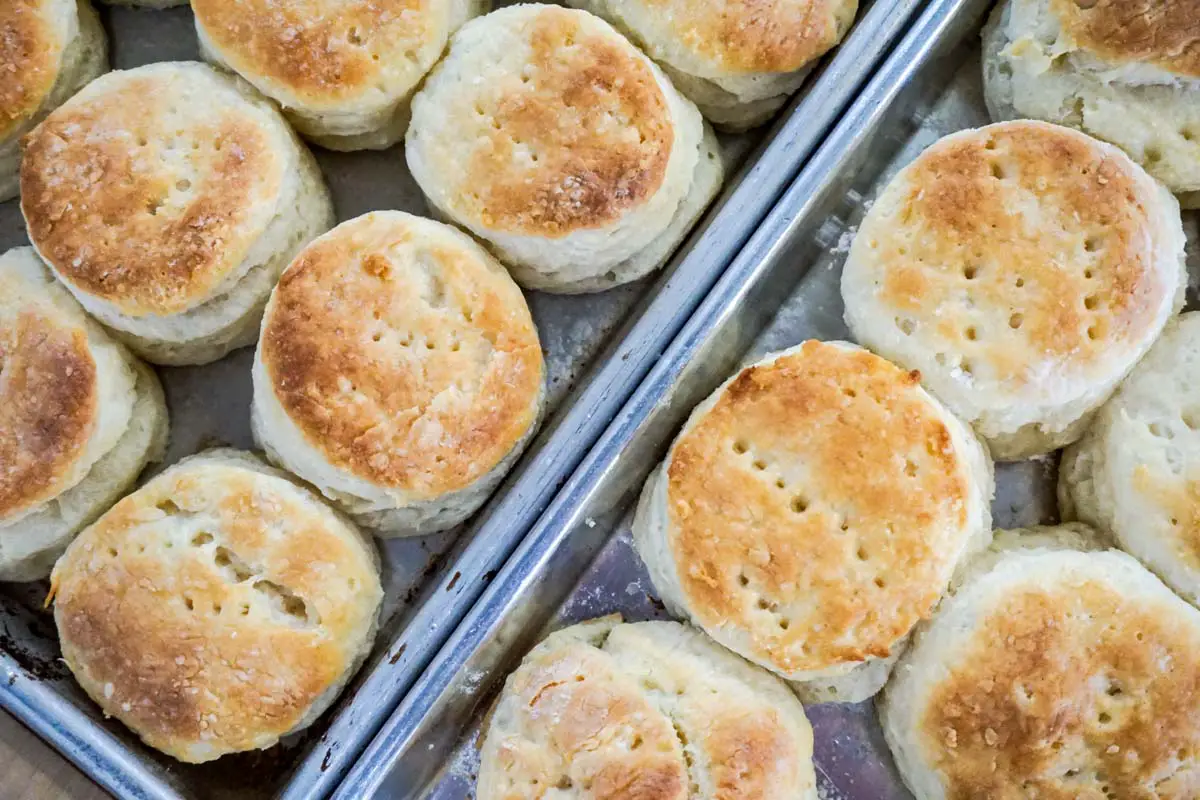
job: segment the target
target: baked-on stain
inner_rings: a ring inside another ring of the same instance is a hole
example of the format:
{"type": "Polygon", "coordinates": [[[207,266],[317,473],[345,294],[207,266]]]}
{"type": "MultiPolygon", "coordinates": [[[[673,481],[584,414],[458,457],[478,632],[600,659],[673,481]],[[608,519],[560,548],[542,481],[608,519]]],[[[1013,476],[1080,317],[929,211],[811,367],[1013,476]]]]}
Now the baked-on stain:
{"type": "Polygon", "coordinates": [[[398,82],[403,89],[414,84],[442,50],[432,28],[439,14],[432,7],[441,3],[433,0],[271,0],[197,0],[191,7],[206,36],[217,46],[223,58],[240,73],[254,75],[253,79],[318,106],[363,96],[363,102],[372,102],[370,95],[378,92],[377,85],[398,82]]]}
{"type": "Polygon", "coordinates": [[[685,47],[720,65],[725,70],[744,73],[786,73],[795,71],[821,56],[836,44],[853,19],[857,4],[856,0],[722,0],[698,4],[689,0],[643,0],[652,13],[669,20],[669,24],[685,47]]]}
{"type": "Polygon", "coordinates": [[[287,161],[258,115],[231,106],[228,97],[215,98],[204,116],[181,116],[164,128],[173,91],[214,89],[217,79],[197,80],[197,68],[180,75],[105,76],[53,113],[25,138],[21,175],[21,203],[32,240],[57,274],[77,289],[116,305],[124,313],[136,316],[179,313],[208,300],[238,266],[267,223],[262,207],[270,207],[281,188],[287,161]],[[181,158],[192,170],[180,173],[171,163],[181,158]]]}
{"type": "Polygon", "coordinates": [[[263,747],[292,729],[316,700],[340,678],[354,656],[345,643],[368,630],[381,592],[370,555],[354,539],[331,532],[332,514],[314,514],[316,503],[279,489],[284,480],[245,468],[211,464],[171,469],[119,503],[76,540],[56,566],[50,583],[64,656],[83,687],[105,712],[132,727],[149,745],[185,761],[203,760],[226,752],[263,747]],[[265,580],[304,598],[309,619],[299,620],[256,587],[265,580]],[[207,517],[206,528],[187,529],[192,517],[207,517]],[[239,563],[246,565],[250,575],[236,574],[239,563]],[[182,524],[188,535],[172,537],[182,524]],[[230,564],[221,553],[233,553],[230,564]]]}
{"type": "Polygon", "coordinates": [[[478,246],[448,230],[425,242],[418,226],[436,223],[379,221],[370,215],[344,225],[309,245],[283,274],[265,321],[261,357],[280,405],[305,436],[331,463],[361,478],[426,499],[466,487],[499,464],[533,425],[544,368],[537,334],[521,292],[499,265],[478,246]]]}
{"type": "Polygon", "coordinates": [[[64,487],[59,485],[91,437],[98,412],[96,364],[89,351],[85,329],[65,326],[32,310],[20,311],[15,319],[0,322],[0,519],[28,510],[58,494],[64,487]]]}
{"type": "Polygon", "coordinates": [[[911,333],[936,352],[945,347],[966,353],[973,379],[1015,389],[1043,379],[1051,367],[1068,379],[1111,356],[1114,347],[1137,341],[1154,322],[1166,294],[1172,294],[1152,260],[1161,245],[1146,234],[1156,224],[1138,196],[1153,188],[1132,175],[1133,165],[1117,153],[1098,151],[1096,142],[1083,134],[1039,123],[1015,122],[955,135],[930,147],[899,176],[903,190],[897,211],[876,221],[864,233],[872,242],[871,258],[882,283],[880,300],[890,309],[928,321],[911,333]]]}
{"type": "Polygon", "coordinates": [[[1061,800],[1080,798],[1194,798],[1200,795],[1200,640],[1193,621],[1122,595],[1105,583],[1088,578],[1057,589],[1027,588],[1005,599],[972,629],[972,644],[939,680],[918,727],[922,750],[946,783],[950,800],[1039,798],[1061,800]]]}
{"type": "Polygon", "coordinates": [[[41,0],[4,0],[0,5],[0,108],[0,140],[11,134],[41,107],[56,80],[58,62],[66,43],[59,40],[47,13],[47,6],[54,5],[41,0]]]}
{"type": "Polygon", "coordinates": [[[1080,47],[1112,62],[1142,62],[1151,64],[1186,78],[1200,77],[1200,0],[1172,0],[1165,2],[1154,0],[1049,0],[1051,11],[1061,21],[1066,35],[1080,47]]]}
{"type": "Polygon", "coordinates": [[[477,84],[461,84],[449,112],[460,124],[462,146],[470,149],[463,184],[447,193],[456,210],[491,230],[559,238],[577,230],[606,227],[653,196],[662,184],[674,143],[673,123],[666,99],[645,57],[626,41],[614,38],[609,30],[593,30],[582,13],[549,6],[538,13],[526,34],[530,49],[527,83],[520,74],[490,75],[477,84]]]}
{"type": "Polygon", "coordinates": [[[747,628],[748,645],[759,659],[789,673],[889,655],[892,646],[931,611],[945,587],[964,543],[971,491],[962,455],[913,375],[868,352],[812,341],[771,364],[746,367],[726,388],[717,402],[672,447],[667,474],[668,537],[688,605],[700,626],[747,628]]]}

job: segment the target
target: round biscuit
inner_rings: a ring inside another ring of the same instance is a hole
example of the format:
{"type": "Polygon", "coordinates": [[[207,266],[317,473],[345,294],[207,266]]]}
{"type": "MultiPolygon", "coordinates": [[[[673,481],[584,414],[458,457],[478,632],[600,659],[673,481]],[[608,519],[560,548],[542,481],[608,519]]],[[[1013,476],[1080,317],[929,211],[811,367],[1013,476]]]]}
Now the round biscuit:
{"type": "Polygon", "coordinates": [[[802,706],[782,681],[726,651],[693,629],[670,621],[622,624],[618,616],[584,622],[550,635],[530,653],[509,679],[490,719],[483,744],[476,793],[478,800],[493,800],[557,790],[566,796],[633,797],[655,800],[720,797],[730,800],[817,800],[810,727],[802,706]]]}
{"type": "Polygon", "coordinates": [[[166,409],[156,377],[94,323],[63,288],[57,284],[31,248],[22,247],[0,255],[0,405],[0,581],[44,579],[54,561],[74,535],[108,508],[135,480],[148,461],[159,458],[165,441],[166,409]]]}
{"type": "Polygon", "coordinates": [[[1099,412],[1085,436],[1065,452],[1059,473],[1061,506],[1072,516],[1113,533],[1118,543],[1191,603],[1200,605],[1200,471],[1200,407],[1196,402],[1200,378],[1200,314],[1188,312],[1170,323],[1156,344],[1099,412]]]}
{"type": "Polygon", "coordinates": [[[1073,0],[1008,0],[997,7],[984,32],[984,89],[993,119],[1033,118],[1067,125],[1119,146],[1150,173],[1180,195],[1185,206],[1194,207],[1200,184],[1200,111],[1193,99],[1200,86],[1200,51],[1195,21],[1200,13],[1200,4],[1192,0],[1155,5],[1125,0],[1100,0],[1086,3],[1073,0]]]}
{"type": "Polygon", "coordinates": [[[58,109],[27,136],[21,172],[22,208],[34,246],[83,306],[148,360],[170,364],[203,363],[254,341],[261,309],[279,273],[305,242],[332,225],[332,205],[313,159],[273,107],[246,84],[199,62],[157,63],[102,76],[58,109]]]}
{"type": "Polygon", "coordinates": [[[1200,783],[1200,721],[1200,613],[1177,597],[1132,558],[1118,551],[1086,552],[1036,546],[1011,549],[945,600],[897,666],[878,706],[884,733],[905,782],[917,797],[935,800],[975,797],[1005,800],[1032,797],[1193,798],[1200,783]]]}
{"type": "Polygon", "coordinates": [[[677,243],[716,190],[721,175],[700,115],[651,61],[608,24],[586,12],[535,4],[507,7],[467,23],[454,36],[448,53],[413,100],[413,119],[407,135],[406,156],[413,175],[436,212],[486,241],[523,286],[562,292],[588,291],[636,279],[662,264],[670,248],[656,247],[665,234],[677,243]]]}
{"type": "Polygon", "coordinates": [[[99,19],[88,0],[8,0],[0,6],[0,73],[6,77],[0,84],[0,203],[19,194],[20,139],[41,119],[82,87],[107,69],[107,43],[99,19]]]}
{"type": "Polygon", "coordinates": [[[963,559],[986,546],[990,535],[991,463],[975,435],[920,387],[917,377],[852,344],[809,341],[741,370],[696,408],[662,465],[646,484],[633,526],[635,544],[664,603],[727,648],[796,683],[803,700],[857,702],[877,692],[913,626],[932,611],[963,559]]]}
{"type": "Polygon", "coordinates": [[[272,747],[281,737],[309,726],[333,701],[371,648],[381,600],[378,558],[370,542],[310,492],[247,454],[219,449],[185,459],[122,500],[77,538],[53,569],[50,587],[63,658],[84,690],[108,716],[116,717],[150,746],[184,762],[199,764],[226,754],[272,747]]]}
{"type": "Polygon", "coordinates": [[[998,460],[1014,460],[1051,451],[1079,438],[1092,413],[1155,341],[1169,317],[1181,307],[1186,279],[1182,222],[1174,198],[1119,150],[1071,129],[1024,120],[954,133],[931,145],[884,188],[863,221],[851,247],[841,282],[847,322],[857,341],[897,363],[920,372],[924,384],[983,437],[998,460]]]}
{"type": "Polygon", "coordinates": [[[840,42],[854,20],[858,0],[721,0],[700,5],[684,0],[570,0],[569,4],[589,10],[614,24],[661,66],[681,92],[694,102],[709,120],[726,130],[744,130],[767,121],[801,84],[815,61],[840,42]]]}
{"type": "Polygon", "coordinates": [[[464,520],[485,501],[535,431],[544,395],[544,363],[537,332],[522,293],[499,263],[469,237],[450,226],[397,211],[374,212],[342,224],[307,246],[283,275],[268,305],[254,365],[253,425],[259,442],[275,461],[312,483],[360,523],[385,535],[418,535],[444,529],[464,520]]]}
{"type": "Polygon", "coordinates": [[[336,150],[385,149],[402,139],[409,120],[409,103],[413,91],[443,53],[452,33],[469,19],[487,11],[489,0],[306,0],[284,4],[268,0],[192,0],[201,49],[207,60],[231,68],[280,105],[300,134],[322,146],[336,150]]]}

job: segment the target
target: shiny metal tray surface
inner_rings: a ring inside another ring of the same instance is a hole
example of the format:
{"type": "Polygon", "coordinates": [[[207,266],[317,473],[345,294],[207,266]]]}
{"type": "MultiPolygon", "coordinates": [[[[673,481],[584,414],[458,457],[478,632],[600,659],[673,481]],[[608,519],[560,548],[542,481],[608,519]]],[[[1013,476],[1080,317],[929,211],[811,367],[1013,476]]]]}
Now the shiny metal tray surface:
{"type": "MultiPolygon", "coordinates": [[[[462,529],[434,536],[383,543],[385,602],[382,627],[372,656],[336,706],[307,731],[264,753],[229,757],[198,767],[182,765],[146,749],[117,722],[103,720],[60,663],[52,617],[41,607],[46,585],[0,585],[0,703],[120,798],[324,797],[334,788],[398,702],[648,371],[833,124],[913,13],[919,0],[881,0],[864,6],[854,30],[769,131],[722,140],[735,165],[723,196],[664,273],[603,294],[574,297],[528,294],[546,356],[552,416],[529,451],[483,511],[462,529]]],[[[215,444],[253,447],[249,428],[250,348],[203,368],[161,369],[173,418],[168,463],[215,444]]],[[[316,150],[342,220],[381,207],[425,213],[425,206],[397,148],[386,152],[342,154],[316,150]]],[[[163,11],[102,8],[114,69],[198,56],[190,11],[186,8],[163,11]]],[[[0,250],[27,243],[17,202],[0,204],[0,250]]]]}
{"type": "MultiPolygon", "coordinates": [[[[631,543],[629,521],[641,485],[692,408],[741,364],[809,338],[848,339],[839,288],[841,266],[856,227],[871,200],[893,174],[941,135],[989,122],[980,91],[979,31],[991,0],[932,0],[899,44],[630,399],[372,743],[335,796],[343,800],[373,796],[454,800],[473,796],[482,718],[506,675],[549,629],[615,611],[634,621],[665,616],[631,543]]],[[[825,704],[809,707],[822,798],[897,800],[909,797],[895,772],[870,702],[856,705],[825,704]]],[[[1053,458],[998,466],[995,524],[1008,527],[1055,521],[1053,458]]]]}

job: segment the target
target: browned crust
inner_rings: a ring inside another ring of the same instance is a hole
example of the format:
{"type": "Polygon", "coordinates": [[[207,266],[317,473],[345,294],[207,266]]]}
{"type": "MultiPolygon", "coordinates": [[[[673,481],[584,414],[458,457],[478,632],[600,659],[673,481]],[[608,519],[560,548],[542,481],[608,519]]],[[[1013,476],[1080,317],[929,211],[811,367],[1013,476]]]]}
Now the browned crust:
{"type": "Polygon", "coordinates": [[[1154,261],[1159,248],[1151,240],[1153,229],[1169,223],[1152,218],[1144,204],[1146,187],[1138,184],[1130,161],[1079,133],[1039,123],[1017,122],[994,125],[940,142],[921,155],[902,176],[905,193],[890,220],[871,229],[872,258],[885,267],[881,298],[888,307],[925,320],[943,341],[950,341],[970,356],[963,369],[984,363],[988,377],[1011,386],[1024,385],[1042,374],[1030,368],[1031,362],[1069,362],[1075,370],[1109,356],[1114,345],[1139,340],[1154,323],[1165,294],[1174,293],[1154,261]],[[962,309],[929,318],[928,308],[962,309]],[[983,314],[1002,315],[1003,319],[984,320],[983,314]]]}
{"type": "MultiPolygon", "coordinates": [[[[164,129],[162,120],[172,87],[162,71],[153,75],[126,74],[105,79],[104,90],[69,102],[53,113],[26,138],[21,173],[21,202],[31,238],[59,275],[84,292],[113,303],[125,314],[168,314],[182,312],[208,298],[240,261],[258,232],[250,222],[258,204],[272,202],[283,179],[281,167],[285,160],[260,124],[225,103],[192,114],[178,129],[164,129]],[[164,164],[183,149],[197,176],[188,181],[164,164]]],[[[208,89],[206,80],[190,88],[208,89]]]]}
{"type": "Polygon", "coordinates": [[[0,325],[0,466],[0,518],[49,499],[59,492],[59,481],[69,470],[91,437],[98,410],[96,365],[90,353],[84,329],[68,329],[33,311],[24,311],[8,324],[0,325]]]}
{"type": "Polygon", "coordinates": [[[796,672],[888,655],[893,644],[929,613],[940,596],[968,525],[969,481],[948,429],[918,387],[918,378],[867,352],[810,341],[795,353],[743,370],[715,403],[674,445],[667,474],[669,533],[677,569],[690,610],[702,625],[747,628],[757,654],[782,670],[796,672]]]}
{"type": "Polygon", "coordinates": [[[221,56],[241,73],[277,82],[296,95],[319,101],[354,97],[375,88],[379,76],[396,68],[398,62],[408,62],[405,73],[416,75],[418,54],[435,32],[430,31],[433,0],[352,0],[343,3],[321,0],[281,3],[270,0],[197,0],[191,6],[208,39],[220,50],[221,56]]]}
{"type": "Polygon", "coordinates": [[[188,748],[204,741],[223,753],[259,747],[261,737],[285,734],[301,720],[317,698],[340,678],[354,657],[346,640],[348,630],[366,631],[374,572],[362,549],[325,529],[329,522],[290,497],[268,489],[248,470],[223,468],[215,472],[182,469],[125,498],[78,539],[57,566],[52,580],[56,618],[67,661],[95,701],[158,749],[189,761],[188,748]],[[273,622],[242,612],[243,604],[262,602],[251,585],[264,578],[302,598],[314,619],[273,622]],[[213,526],[167,548],[166,544],[193,516],[213,514],[213,526]],[[254,574],[248,578],[222,573],[218,544],[254,574]],[[205,534],[216,544],[202,544],[205,534]]]}
{"type": "Polygon", "coordinates": [[[1066,32],[1083,48],[1113,62],[1133,61],[1150,63],[1176,74],[1189,77],[1200,77],[1200,0],[1171,0],[1167,2],[1152,0],[1051,0],[1051,9],[1060,19],[1066,32]]]}
{"type": "Polygon", "coordinates": [[[1149,464],[1140,464],[1132,472],[1132,488],[1167,516],[1171,525],[1174,555],[1194,569],[1200,569],[1200,477],[1194,471],[1181,476],[1155,475],[1156,471],[1149,464]]]}
{"type": "Polygon", "coordinates": [[[919,724],[928,752],[954,800],[986,797],[1000,800],[1033,797],[1061,800],[1080,798],[1195,798],[1200,794],[1200,663],[1195,623],[1157,605],[1138,602],[1093,579],[1060,590],[1031,588],[1006,600],[971,631],[974,645],[937,687],[919,724]]]}
{"type": "Polygon", "coordinates": [[[540,11],[527,33],[532,50],[530,81],[516,74],[485,80],[478,93],[465,96],[474,105],[460,111],[466,121],[464,140],[471,143],[465,186],[454,194],[456,204],[489,229],[558,238],[576,230],[605,227],[654,195],[664,180],[674,141],[671,112],[646,58],[608,29],[596,29],[584,13],[550,7],[540,11]],[[526,148],[539,158],[534,164],[517,155],[519,148],[526,148]]]}
{"type": "MultiPolygon", "coordinates": [[[[517,795],[511,792],[489,796],[487,800],[524,797],[530,788],[539,796],[538,787],[577,786],[590,798],[606,800],[683,800],[688,797],[688,777],[683,756],[671,724],[645,697],[635,683],[616,674],[610,658],[586,645],[576,644],[540,658],[536,664],[525,664],[511,679],[505,691],[516,696],[520,730],[502,736],[494,767],[519,788],[517,795]],[[555,757],[546,758],[545,749],[551,750],[555,757]]],[[[494,729],[489,735],[502,735],[494,729]]]]}
{"type": "Polygon", "coordinates": [[[40,107],[57,79],[58,65],[65,42],[58,41],[52,24],[45,18],[42,0],[5,0],[0,6],[0,140],[12,133],[20,123],[30,118],[40,107]]]}
{"type": "Polygon", "coordinates": [[[306,248],[282,277],[267,316],[260,355],[281,406],[310,442],[333,464],[371,482],[428,498],[465,488],[493,469],[527,433],[535,420],[543,373],[542,353],[535,328],[521,292],[495,260],[448,228],[426,221],[420,223],[439,229],[435,238],[406,221],[375,221],[370,216],[346,224],[306,248]]]}
{"type": "Polygon", "coordinates": [[[652,13],[667,15],[685,47],[731,70],[747,73],[786,73],[796,71],[825,53],[837,43],[843,31],[839,23],[839,12],[845,4],[844,0],[723,0],[707,3],[695,3],[688,0],[645,0],[652,13]]]}

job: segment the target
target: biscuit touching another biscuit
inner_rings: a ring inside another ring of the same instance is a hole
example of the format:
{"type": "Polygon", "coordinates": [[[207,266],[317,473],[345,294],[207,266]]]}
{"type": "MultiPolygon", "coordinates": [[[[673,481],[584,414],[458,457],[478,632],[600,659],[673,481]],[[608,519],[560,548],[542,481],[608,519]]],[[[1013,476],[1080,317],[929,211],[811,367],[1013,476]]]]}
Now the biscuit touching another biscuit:
{"type": "Polygon", "coordinates": [[[262,309],[280,272],[305,243],[333,225],[332,205],[316,164],[276,109],[247,84],[201,63],[166,62],[108,74],[95,81],[54,112],[26,137],[21,172],[21,206],[33,245],[79,302],[146,360],[163,364],[204,364],[255,340],[262,309]]]}
{"type": "Polygon", "coordinates": [[[691,621],[722,645],[791,681],[806,702],[857,702],[877,693],[914,625],[929,615],[966,557],[986,546],[990,536],[991,462],[974,433],[920,387],[917,376],[851,344],[810,341],[744,368],[697,407],[643,492],[633,527],[635,543],[662,600],[672,612],[691,621]]]}
{"type": "Polygon", "coordinates": [[[723,173],[716,142],[693,104],[680,95],[657,66],[607,23],[583,11],[533,4],[508,7],[467,23],[452,39],[449,51],[414,99],[405,152],[412,173],[435,212],[486,241],[524,287],[564,293],[594,292],[640,278],[663,265],[719,189],[723,173]]]}
{"type": "Polygon", "coordinates": [[[71,296],[54,279],[32,249],[24,246],[0,255],[0,423],[0,581],[27,581],[47,577],[55,560],[78,532],[109,508],[133,484],[148,462],[161,458],[167,441],[167,409],[157,377],[88,317],[71,296]]]}
{"type": "Polygon", "coordinates": [[[88,0],[4,0],[0,5],[0,83],[0,203],[19,195],[20,138],[50,112],[107,69],[107,42],[99,18],[88,0]]]}
{"type": "Polygon", "coordinates": [[[997,460],[1014,460],[1050,452],[1079,438],[1095,410],[1157,339],[1168,319],[1182,306],[1186,279],[1183,229],[1176,199],[1120,150],[1069,128],[1023,120],[954,133],[934,143],[886,184],[860,226],[845,263],[841,287],[847,322],[857,341],[906,368],[918,370],[926,387],[960,417],[974,425],[997,460]]]}
{"type": "Polygon", "coordinates": [[[246,453],[215,449],[178,463],[124,499],[80,535],[55,566],[50,584],[63,658],[82,687],[106,714],[120,720],[152,747],[184,762],[201,763],[227,754],[266,748],[313,723],[331,704],[372,647],[382,594],[377,555],[370,541],[310,491],[246,453]]]}
{"type": "Polygon", "coordinates": [[[944,601],[930,622],[922,626],[896,668],[878,706],[883,730],[905,784],[921,800],[1049,798],[1195,798],[1200,785],[1200,615],[1133,559],[1115,550],[1081,552],[1053,543],[1053,528],[1035,533],[1033,542],[1023,543],[1024,533],[1007,538],[1010,546],[990,555],[992,562],[944,601]]]}
{"type": "Polygon", "coordinates": [[[209,61],[232,69],[282,106],[284,113],[301,134],[317,144],[335,150],[384,149],[401,140],[409,123],[411,97],[418,84],[442,55],[450,37],[465,21],[488,10],[490,0],[304,0],[282,3],[271,0],[191,0],[202,52],[209,61]]]}
{"type": "Polygon", "coordinates": [[[1112,532],[1118,543],[1189,601],[1200,606],[1200,313],[1184,314],[1169,324],[1163,335],[1099,412],[1083,439],[1065,451],[1059,474],[1060,506],[1067,518],[1076,518],[1112,532]]]}
{"type": "Polygon", "coordinates": [[[1200,88],[1200,1],[1180,0],[1154,4],[1130,0],[1007,0],[997,6],[984,30],[983,68],[985,96],[993,120],[1031,118],[1071,126],[1122,148],[1131,158],[1178,195],[1185,208],[1200,204],[1200,106],[1195,100],[1200,88]]]}
{"type": "Polygon", "coordinates": [[[813,737],[803,707],[782,681],[721,648],[693,629],[673,622],[622,623],[619,616],[590,620],[553,633],[532,650],[509,678],[487,726],[475,794],[477,800],[509,800],[556,797],[627,798],[649,800],[817,800],[817,791],[812,757],[813,737]]]}
{"type": "Polygon", "coordinates": [[[691,99],[711,122],[726,130],[745,130],[767,121],[799,88],[818,59],[841,41],[854,20],[858,0],[720,0],[698,3],[687,0],[568,0],[568,4],[588,10],[615,24],[661,66],[681,93],[691,99]]]}
{"type": "Polygon", "coordinates": [[[306,247],[284,273],[268,304],[254,367],[253,427],[257,440],[273,460],[310,482],[361,524],[383,535],[420,535],[451,527],[478,510],[517,458],[535,430],[544,396],[544,363],[537,333],[522,293],[499,263],[465,234],[447,225],[396,211],[374,212],[342,224],[306,247]]]}

